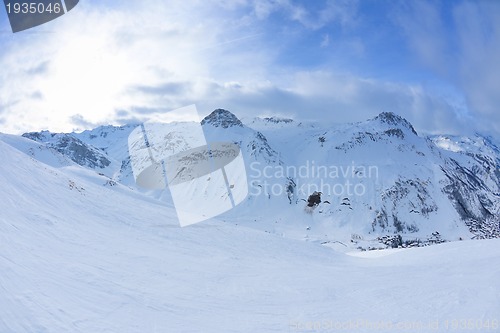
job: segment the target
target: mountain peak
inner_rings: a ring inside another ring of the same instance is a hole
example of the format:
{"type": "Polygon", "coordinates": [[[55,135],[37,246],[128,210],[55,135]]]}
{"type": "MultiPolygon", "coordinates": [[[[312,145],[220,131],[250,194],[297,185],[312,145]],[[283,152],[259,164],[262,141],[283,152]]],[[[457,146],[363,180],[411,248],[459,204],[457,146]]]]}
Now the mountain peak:
{"type": "Polygon", "coordinates": [[[397,126],[401,125],[412,131],[415,135],[418,135],[414,128],[413,127],[410,122],[409,122],[404,118],[392,112],[383,112],[374,118],[374,120],[377,120],[382,123],[390,125],[397,126]]]}
{"type": "Polygon", "coordinates": [[[227,128],[235,126],[238,127],[243,127],[242,123],[234,114],[227,110],[223,109],[216,109],[209,115],[202,120],[201,125],[210,124],[215,127],[220,127],[227,128]]]}

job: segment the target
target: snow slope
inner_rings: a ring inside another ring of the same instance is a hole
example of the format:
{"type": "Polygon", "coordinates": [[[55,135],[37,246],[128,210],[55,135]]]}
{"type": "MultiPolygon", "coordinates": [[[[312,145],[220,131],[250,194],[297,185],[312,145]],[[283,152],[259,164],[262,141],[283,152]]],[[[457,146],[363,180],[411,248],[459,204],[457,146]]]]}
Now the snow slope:
{"type": "Polygon", "coordinates": [[[0,137],[0,183],[2,187],[0,194],[0,333],[47,332],[292,332],[333,331],[338,324],[342,331],[371,332],[401,331],[405,327],[413,327],[412,332],[459,332],[461,320],[472,320],[477,332],[497,332],[500,309],[500,267],[499,240],[462,241],[421,248],[404,249],[398,252],[373,251],[362,257],[340,253],[316,243],[295,240],[215,219],[186,228],[179,228],[173,207],[142,195],[119,184],[108,186],[104,177],[75,166],[54,167],[32,158],[0,137]]]}

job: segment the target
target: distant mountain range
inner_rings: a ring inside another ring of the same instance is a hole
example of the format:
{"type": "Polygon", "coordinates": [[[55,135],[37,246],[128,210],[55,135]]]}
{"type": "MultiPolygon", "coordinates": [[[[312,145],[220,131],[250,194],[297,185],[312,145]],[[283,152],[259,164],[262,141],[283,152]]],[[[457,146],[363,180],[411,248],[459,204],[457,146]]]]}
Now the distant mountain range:
{"type": "MultiPolygon", "coordinates": [[[[446,135],[420,136],[408,121],[393,113],[385,112],[370,120],[353,124],[331,125],[273,117],[240,120],[228,110],[216,109],[201,122],[207,142],[228,141],[239,145],[244,157],[250,194],[242,204],[219,217],[229,223],[246,225],[288,237],[304,239],[338,248],[356,248],[369,249],[393,246],[419,246],[446,241],[475,238],[492,238],[500,236],[500,148],[493,138],[477,134],[471,137],[446,135]],[[307,197],[315,191],[321,192],[322,203],[313,209],[305,209],[307,197]]],[[[35,132],[23,134],[23,138],[3,134],[0,139],[35,159],[57,168],[76,167],[94,171],[103,178],[103,184],[116,184],[116,189],[126,187],[133,191],[168,203],[170,199],[168,191],[145,191],[135,186],[128,149],[128,136],[139,125],[105,126],[79,133],[65,133],[35,132]]]]}

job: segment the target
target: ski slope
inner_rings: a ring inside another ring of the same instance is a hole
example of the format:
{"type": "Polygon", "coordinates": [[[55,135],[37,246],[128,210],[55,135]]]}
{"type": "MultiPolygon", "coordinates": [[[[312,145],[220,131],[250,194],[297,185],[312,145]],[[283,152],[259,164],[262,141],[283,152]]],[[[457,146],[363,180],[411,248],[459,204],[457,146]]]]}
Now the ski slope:
{"type": "Polygon", "coordinates": [[[291,239],[215,219],[185,228],[179,228],[173,207],[136,193],[121,185],[106,186],[106,178],[77,166],[37,161],[0,139],[0,183],[2,187],[0,194],[0,333],[93,332],[317,332],[325,331],[386,332],[462,332],[460,321],[474,321],[474,332],[499,332],[500,306],[500,240],[465,241],[403,250],[342,253],[316,243],[291,239]]]}

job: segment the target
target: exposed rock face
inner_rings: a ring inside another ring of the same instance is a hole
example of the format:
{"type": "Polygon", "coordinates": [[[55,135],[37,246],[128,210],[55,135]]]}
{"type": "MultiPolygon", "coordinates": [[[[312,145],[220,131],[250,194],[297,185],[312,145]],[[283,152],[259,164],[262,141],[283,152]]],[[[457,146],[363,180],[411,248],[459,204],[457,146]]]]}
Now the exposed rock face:
{"type": "Polygon", "coordinates": [[[395,114],[391,112],[382,112],[376,117],[374,119],[386,124],[397,127],[401,126],[405,127],[410,130],[413,134],[417,135],[417,133],[413,127],[410,122],[400,116],[395,114]]]}
{"type": "Polygon", "coordinates": [[[57,134],[44,131],[45,132],[35,132],[22,134],[24,135],[22,136],[38,142],[45,143],[48,147],[53,149],[70,158],[71,160],[80,165],[92,168],[98,168],[102,169],[105,168],[111,164],[111,162],[103,151],[85,143],[70,134],[57,134]]]}
{"type": "Polygon", "coordinates": [[[222,109],[216,109],[209,115],[203,119],[201,123],[202,125],[209,124],[215,127],[229,128],[234,126],[239,127],[243,127],[242,122],[232,113],[226,110],[222,109]]]}

